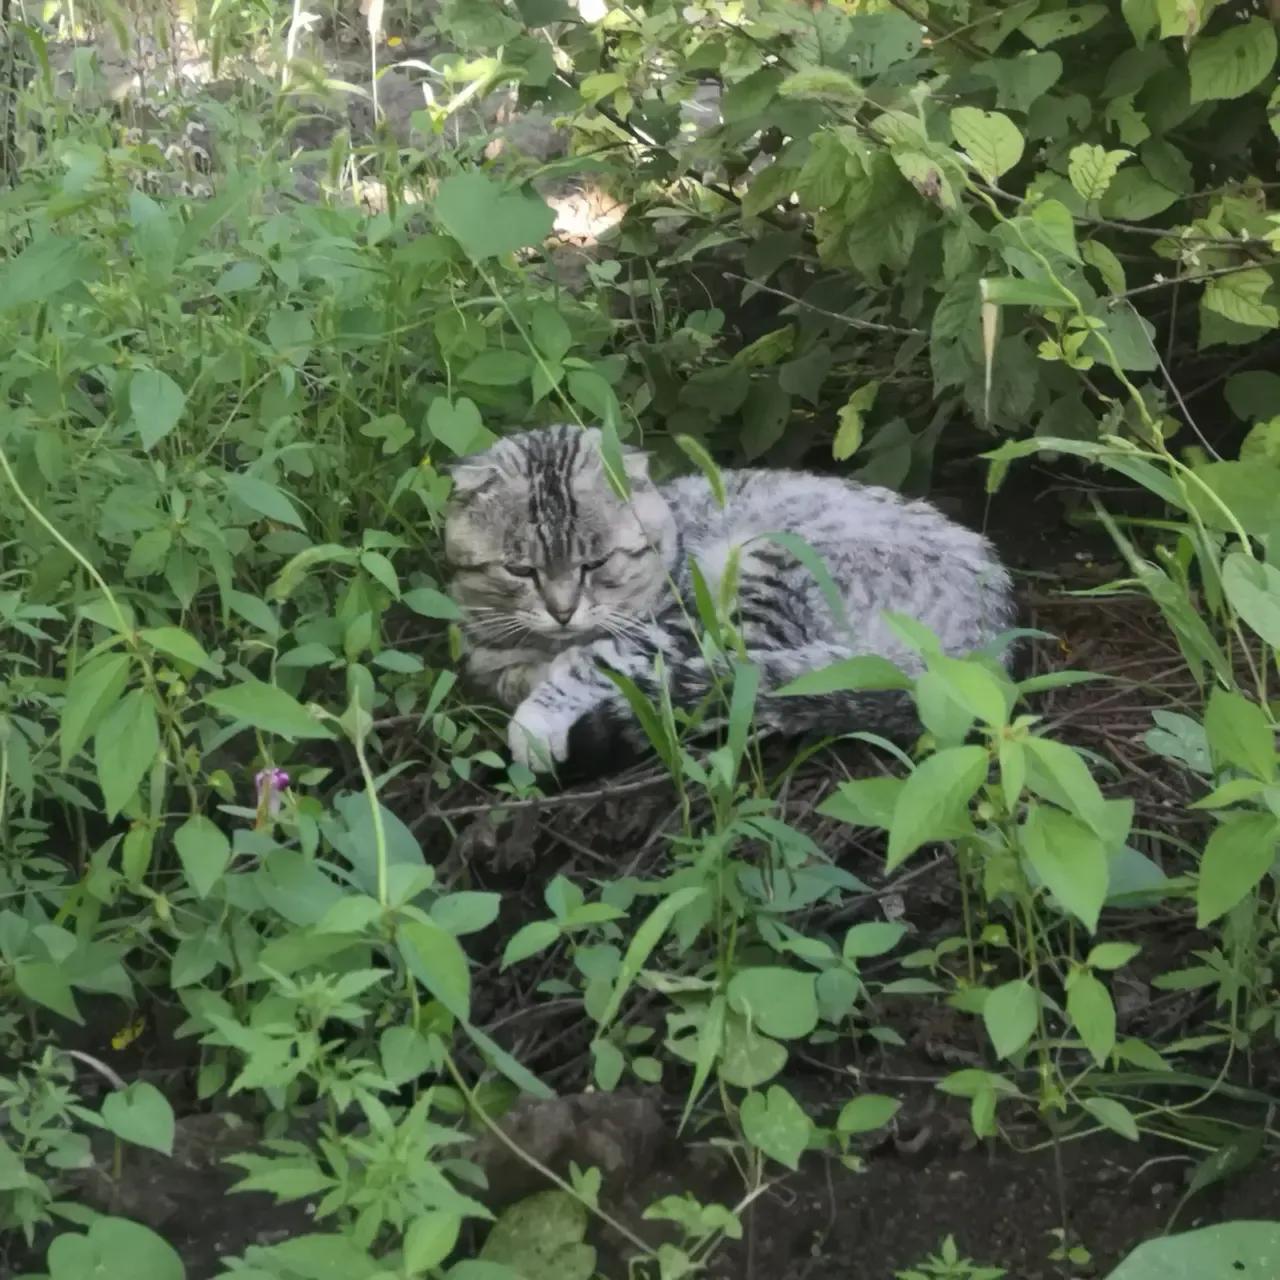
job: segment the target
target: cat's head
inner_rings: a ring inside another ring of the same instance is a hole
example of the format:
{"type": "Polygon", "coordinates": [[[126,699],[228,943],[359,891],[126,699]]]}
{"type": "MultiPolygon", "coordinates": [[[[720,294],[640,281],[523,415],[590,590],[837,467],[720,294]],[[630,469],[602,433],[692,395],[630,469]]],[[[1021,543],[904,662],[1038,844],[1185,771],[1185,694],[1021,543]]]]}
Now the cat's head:
{"type": "Polygon", "coordinates": [[[445,522],[445,550],[452,572],[451,593],[466,612],[469,631],[489,645],[518,647],[529,640],[566,647],[592,636],[625,632],[628,620],[649,610],[663,591],[676,554],[677,534],[673,514],[649,477],[646,455],[633,449],[623,452],[630,499],[619,499],[606,474],[598,430],[558,426],[508,436],[483,453],[459,461],[452,470],[454,486],[445,522]]]}

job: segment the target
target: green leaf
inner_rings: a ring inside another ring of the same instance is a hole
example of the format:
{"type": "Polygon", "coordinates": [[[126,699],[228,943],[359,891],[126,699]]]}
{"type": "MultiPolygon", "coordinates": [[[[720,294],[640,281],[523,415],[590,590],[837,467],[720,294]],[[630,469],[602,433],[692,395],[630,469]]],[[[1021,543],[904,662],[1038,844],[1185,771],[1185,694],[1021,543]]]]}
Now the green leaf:
{"type": "Polygon", "coordinates": [[[427,415],[427,427],[433,437],[445,445],[457,456],[464,456],[485,446],[493,437],[484,427],[479,410],[471,399],[463,397],[453,402],[442,396],[431,402],[427,415]]]}
{"type": "Polygon", "coordinates": [[[1098,1066],[1104,1066],[1116,1044],[1116,1012],[1109,993],[1103,983],[1087,971],[1081,970],[1070,976],[1067,991],[1067,1012],[1078,1033],[1098,1066]]]}
{"type": "Polygon", "coordinates": [[[1267,781],[1275,780],[1277,768],[1275,730],[1264,711],[1259,706],[1236,691],[1215,687],[1209,697],[1205,718],[1205,731],[1212,751],[1221,760],[1267,781]]]}
{"type": "Polygon", "coordinates": [[[155,759],[160,740],[155,706],[150,693],[144,690],[133,690],[104,718],[95,735],[95,760],[98,779],[103,794],[105,816],[110,820],[115,818],[134,796],[155,759]]]}
{"type": "Polygon", "coordinates": [[[616,1015],[627,992],[650,955],[665,934],[676,914],[702,896],[707,891],[700,887],[689,886],[676,891],[660,901],[637,929],[625,952],[620,972],[605,1008],[599,1017],[597,1035],[603,1032],[616,1015]]]}
{"type": "Polygon", "coordinates": [[[397,928],[397,942],[410,972],[453,1015],[464,1022],[470,1019],[471,979],[467,957],[455,936],[434,923],[413,919],[402,919],[397,928]]]}
{"type": "Polygon", "coordinates": [[[329,727],[314,717],[290,695],[278,687],[253,679],[247,679],[237,685],[215,691],[206,696],[205,703],[227,717],[255,728],[291,740],[331,738],[332,732],[329,727]]]}
{"type": "Polygon", "coordinates": [[[130,656],[124,653],[110,652],[92,659],[79,668],[68,684],[60,718],[60,747],[62,766],[65,770],[71,759],[92,734],[109,710],[115,706],[127,683],[130,670],[130,656]]]}
{"type": "Polygon", "coordinates": [[[1280,374],[1265,370],[1252,370],[1234,375],[1225,383],[1225,393],[1228,404],[1235,416],[1244,421],[1253,422],[1270,419],[1280,404],[1280,374]]]}
{"type": "Polygon", "coordinates": [[[220,672],[220,667],[212,660],[198,641],[186,631],[180,627],[167,626],[143,629],[139,634],[139,638],[153,649],[188,665],[216,674],[220,672]]]}
{"type": "Polygon", "coordinates": [[[990,78],[997,86],[996,105],[1001,108],[1025,113],[1061,78],[1063,71],[1063,59],[1055,52],[1040,52],[1026,51],[1012,57],[1000,58],[978,63],[974,68],[975,73],[990,78]]]}
{"type": "Polygon", "coordinates": [[[532,921],[518,930],[509,940],[501,958],[501,970],[505,971],[510,966],[541,952],[558,941],[562,933],[562,929],[559,923],[553,920],[532,921]]]}
{"type": "MultiPolygon", "coordinates": [[[[1139,1130],[1131,1112],[1121,1103],[1113,1099],[1100,1097],[1085,1098],[1083,1103],[1084,1109],[1094,1116],[1104,1126],[1130,1141],[1139,1141],[1139,1130]]],[[[1198,1275],[1195,1280],[1201,1280],[1198,1275]]]]}
{"type": "Polygon", "coordinates": [[[134,371],[129,383],[129,397],[131,413],[143,447],[149,451],[174,429],[181,417],[186,404],[186,394],[164,371],[152,369],[134,371]]]}
{"type": "Polygon", "coordinates": [[[876,655],[860,655],[840,660],[824,668],[798,676],[777,690],[775,696],[810,696],[848,690],[903,690],[911,688],[912,680],[902,670],[887,659],[876,655]]]}
{"type": "Polygon", "coordinates": [[[127,1280],[185,1280],[185,1269],[177,1252],[152,1230],[136,1222],[116,1217],[96,1216],[91,1222],[86,1236],[67,1233],[58,1236],[49,1247],[47,1262],[50,1280],[127,1280]]]}
{"type": "Polygon", "coordinates": [[[925,843],[956,838],[972,830],[968,810],[969,802],[987,777],[989,755],[981,746],[948,747],[925,760],[907,777],[896,803],[889,837],[886,867],[890,871],[925,843]]]}
{"type": "Polygon", "coordinates": [[[460,380],[483,386],[514,386],[526,381],[532,374],[534,363],[531,357],[523,351],[507,350],[490,350],[481,353],[466,365],[459,376],[460,380]]]}
{"type": "Polygon", "coordinates": [[[204,899],[224,874],[231,858],[231,848],[228,839],[211,820],[201,815],[194,815],[174,832],[174,844],[188,882],[198,898],[204,899]]]}
{"type": "Polygon", "coordinates": [[[1264,300],[1274,284],[1271,274],[1265,267],[1257,266],[1216,277],[1206,281],[1203,302],[1205,307],[1238,324],[1272,328],[1280,326],[1280,312],[1275,304],[1264,300]]]}
{"type": "Polygon", "coordinates": [[[1190,77],[1190,99],[1192,103],[1239,98],[1261,84],[1271,71],[1276,61],[1277,37],[1271,19],[1254,17],[1248,21],[1227,26],[1219,34],[1198,39],[1192,47],[1188,62],[1190,77]]]}
{"type": "Polygon", "coordinates": [[[743,1100],[740,1111],[740,1118],[745,1139],[767,1156],[794,1170],[798,1168],[799,1158],[807,1146],[813,1127],[810,1119],[788,1091],[781,1086],[772,1085],[767,1094],[753,1093],[743,1100]]]}
{"type": "Polygon", "coordinates": [[[699,470],[707,481],[717,505],[722,509],[726,502],[726,491],[720,470],[710,455],[700,443],[687,435],[679,435],[674,438],[676,444],[699,470]]]}
{"type": "Polygon", "coordinates": [[[411,1222],[404,1236],[403,1249],[403,1262],[409,1273],[424,1274],[443,1263],[456,1247],[463,1220],[459,1214],[440,1211],[431,1211],[420,1215],[411,1222]]]}
{"type": "Polygon", "coordinates": [[[482,172],[473,171],[446,178],[439,183],[433,208],[434,214],[446,231],[459,243],[470,258],[477,262],[541,244],[551,234],[555,216],[553,210],[533,192],[507,190],[482,172]]]}
{"type": "Polygon", "coordinates": [[[1280,647],[1280,571],[1270,564],[1262,563],[1242,552],[1232,552],[1225,559],[1222,572],[1223,588],[1232,607],[1243,621],[1259,636],[1273,647],[1280,647]]]}
{"type": "Polygon", "coordinates": [[[1012,121],[1000,112],[986,112],[974,107],[962,106],[953,109],[949,115],[955,140],[966,152],[981,175],[989,181],[994,181],[1015,166],[1023,156],[1024,138],[1012,121]]]}
{"type": "Polygon", "coordinates": [[[431,1067],[436,1060],[436,1056],[426,1038],[414,1028],[402,1025],[390,1027],[384,1030],[379,1040],[379,1054],[383,1072],[394,1086],[402,1086],[423,1076],[431,1067]]]}
{"type": "Polygon", "coordinates": [[[876,957],[884,954],[896,947],[906,933],[906,927],[898,922],[880,921],[871,921],[852,926],[846,933],[842,946],[843,959],[852,960],[876,957]]]}
{"type": "Polygon", "coordinates": [[[1105,800],[1082,757],[1074,748],[1050,739],[1032,736],[1025,743],[1031,765],[1026,782],[1031,790],[1076,815],[1104,839],[1111,828],[1105,800]]]}
{"type": "Polygon", "coordinates": [[[505,1209],[490,1232],[479,1254],[481,1261],[508,1267],[523,1280],[590,1280],[596,1273],[596,1252],[584,1243],[588,1224],[588,1209],[574,1196],[562,1190],[546,1190],[527,1197],[505,1209]]]}
{"type": "Polygon", "coordinates": [[[0,264],[0,314],[18,310],[49,300],[73,284],[84,281],[93,271],[95,259],[85,242],[67,237],[46,234],[37,236],[20,252],[0,264]]]}
{"type": "Polygon", "coordinates": [[[1021,32],[1033,43],[1039,47],[1067,38],[1079,35],[1095,26],[1107,16],[1107,6],[1100,3],[1072,3],[1070,7],[1054,12],[1044,13],[1028,19],[1020,25],[1021,32]]]}
{"type": "Polygon", "coordinates": [[[839,784],[837,792],[826,798],[818,808],[820,814],[857,826],[867,826],[888,830],[892,824],[894,808],[906,780],[896,777],[872,777],[839,784]]]}
{"type": "Polygon", "coordinates": [[[460,607],[449,597],[436,589],[423,587],[404,592],[401,598],[402,603],[421,616],[438,620],[453,621],[461,620],[462,614],[460,607]]]}
{"type": "Polygon", "coordinates": [[[764,966],[740,970],[729,983],[728,992],[730,1007],[767,1035],[780,1040],[802,1039],[813,1031],[818,1021],[818,1008],[815,993],[815,975],[779,967],[764,966]]]}
{"type": "Polygon", "coordinates": [[[121,1090],[116,1090],[108,1094],[103,1103],[101,1113],[104,1124],[116,1136],[124,1141],[154,1150],[166,1155],[172,1155],[175,1125],[173,1110],[165,1096],[153,1085],[147,1082],[136,1082],[121,1090]]]}
{"type": "Polygon", "coordinates": [[[13,966],[13,975],[16,986],[23,996],[78,1024],[84,1024],[76,1006],[67,977],[61,966],[49,962],[17,960],[13,966]]]}
{"type": "Polygon", "coordinates": [[[1126,149],[1108,150],[1095,144],[1083,144],[1073,148],[1069,154],[1068,163],[1068,175],[1073,187],[1082,198],[1088,201],[1099,200],[1105,193],[1124,162],[1132,156],[1132,152],[1126,149]]]}
{"type": "Polygon", "coordinates": [[[1269,812],[1229,813],[1210,837],[1201,861],[1197,891],[1197,928],[1203,928],[1229,911],[1255,889],[1273,865],[1280,836],[1280,819],[1269,812]]]}
{"type": "Polygon", "coordinates": [[[1027,980],[1019,979],[1004,984],[989,992],[983,1006],[983,1022],[998,1057],[1009,1058],[1027,1044],[1037,1029],[1039,1004],[1035,991],[1027,980]]]}
{"type": "Polygon", "coordinates": [[[1280,1223],[1243,1221],[1225,1223],[1185,1233],[1154,1239],[1140,1246],[1109,1276],[1107,1280],[1270,1280],[1280,1272],[1280,1223]]]}
{"type": "Polygon", "coordinates": [[[1085,962],[1091,968],[1106,971],[1112,971],[1125,967],[1142,949],[1136,944],[1115,942],[1099,943],[1092,948],[1085,962]]]}
{"type": "Polygon", "coordinates": [[[1141,222],[1163,212],[1178,200],[1180,194],[1159,183],[1141,164],[1120,170],[1113,178],[1100,202],[1101,211],[1106,217],[1119,220],[1141,222]]]}
{"type": "Polygon", "coordinates": [[[838,427],[832,450],[834,461],[844,461],[853,456],[860,447],[864,436],[865,415],[873,407],[880,385],[879,381],[872,380],[857,388],[850,396],[837,415],[838,427]]]}
{"type": "Polygon", "coordinates": [[[1106,850],[1098,835],[1082,822],[1059,809],[1043,805],[1032,805],[1021,829],[1021,848],[1039,879],[1065,910],[1075,916],[1091,931],[1096,929],[1099,916],[1107,895],[1109,877],[1106,850]]]}
{"type": "Polygon", "coordinates": [[[241,473],[229,473],[224,478],[227,489],[233,498],[256,513],[270,520],[302,529],[303,523],[291,501],[277,486],[253,476],[241,473]]]}
{"type": "Polygon", "coordinates": [[[902,1104],[899,1100],[883,1095],[865,1094],[853,1099],[842,1108],[836,1123],[836,1131],[841,1134],[867,1133],[880,1128],[887,1124],[899,1110],[902,1104]]]}

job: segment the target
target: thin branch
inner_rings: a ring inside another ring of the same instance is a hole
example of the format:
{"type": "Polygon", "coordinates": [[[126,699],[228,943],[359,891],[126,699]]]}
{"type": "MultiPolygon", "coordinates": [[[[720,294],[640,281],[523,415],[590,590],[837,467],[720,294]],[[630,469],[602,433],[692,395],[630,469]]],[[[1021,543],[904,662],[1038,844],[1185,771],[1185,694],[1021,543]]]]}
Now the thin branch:
{"type": "Polygon", "coordinates": [[[890,325],[861,319],[824,309],[786,292],[732,272],[724,271],[722,277],[751,286],[760,291],[780,298],[807,311],[844,324],[850,327],[878,332],[912,336],[926,336],[926,331],[920,329],[890,325]]]}
{"type": "Polygon", "coordinates": [[[1111,307],[1139,295],[1184,284],[1192,284],[1263,267],[1266,265],[1256,261],[1250,261],[1188,275],[1167,277],[1126,291],[1107,299],[1107,305],[1111,307]]]}
{"type": "Polygon", "coordinates": [[[423,816],[439,818],[451,818],[482,814],[497,810],[512,811],[536,808],[555,808],[576,803],[588,803],[651,789],[669,780],[667,773],[656,772],[637,779],[590,790],[571,790],[554,795],[514,799],[496,797],[485,803],[436,810],[423,816]]]}

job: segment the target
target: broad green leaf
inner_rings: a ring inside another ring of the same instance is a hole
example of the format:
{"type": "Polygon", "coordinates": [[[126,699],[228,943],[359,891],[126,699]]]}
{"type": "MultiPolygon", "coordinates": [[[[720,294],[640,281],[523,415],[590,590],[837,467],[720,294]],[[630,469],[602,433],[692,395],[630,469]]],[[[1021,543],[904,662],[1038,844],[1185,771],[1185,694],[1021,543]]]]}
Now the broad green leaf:
{"type": "Polygon", "coordinates": [[[1029,759],[1027,785],[1031,790],[1074,814],[1104,839],[1110,829],[1105,800],[1082,757],[1075,749],[1051,739],[1032,736],[1025,743],[1029,759]]]}
{"type": "Polygon", "coordinates": [[[1069,977],[1067,991],[1067,1012],[1078,1033],[1098,1066],[1104,1067],[1116,1043],[1116,1012],[1109,993],[1103,983],[1087,971],[1081,970],[1069,977]]]}
{"type": "Polygon", "coordinates": [[[840,784],[836,793],[828,797],[817,809],[820,814],[858,826],[867,826],[888,830],[892,824],[894,809],[906,779],[886,776],[852,780],[840,784]]]}
{"type": "Polygon", "coordinates": [[[1099,943],[1092,948],[1085,962],[1091,968],[1107,971],[1117,970],[1127,964],[1142,950],[1137,944],[1115,942],[1099,943]]]}
{"type": "Polygon", "coordinates": [[[946,689],[948,695],[975,717],[989,727],[1000,728],[1008,723],[1012,691],[980,664],[941,654],[928,657],[929,671],[946,689]]]}
{"type": "Polygon", "coordinates": [[[989,992],[983,1004],[983,1021],[997,1056],[1008,1059],[1026,1045],[1036,1031],[1038,1020],[1038,1000],[1034,989],[1026,979],[1018,979],[1004,984],[989,992]]]}
{"type": "Polygon", "coordinates": [[[1190,99],[1192,103],[1239,98],[1262,83],[1274,67],[1277,53],[1277,39],[1272,20],[1259,16],[1242,23],[1227,25],[1218,34],[1200,37],[1191,48],[1188,63],[1190,78],[1190,99]]]}
{"type": "Polygon", "coordinates": [[[1081,144],[1071,150],[1068,160],[1068,174],[1073,187],[1084,200],[1093,201],[1101,199],[1124,162],[1132,156],[1132,152],[1126,149],[1108,150],[1095,144],[1081,144]]]}
{"type": "Polygon", "coordinates": [[[562,933],[562,929],[559,923],[553,920],[532,921],[518,930],[509,940],[504,950],[501,961],[501,970],[505,971],[510,966],[541,952],[558,941],[562,933]]]}
{"type": "Polygon", "coordinates": [[[1280,571],[1270,564],[1260,562],[1242,552],[1232,552],[1225,559],[1222,572],[1223,588],[1232,607],[1244,622],[1259,636],[1271,646],[1280,648],[1280,571]]]}
{"type": "Polygon", "coordinates": [[[485,386],[515,386],[527,380],[533,371],[534,362],[526,352],[514,350],[490,350],[481,353],[466,365],[458,376],[462,381],[485,386]]]}
{"type": "Polygon", "coordinates": [[[949,116],[956,141],[965,151],[981,175],[989,181],[995,181],[1019,162],[1024,151],[1024,141],[1021,133],[1010,118],[1000,112],[987,112],[970,106],[953,108],[949,116]]]}
{"type": "Polygon", "coordinates": [[[116,651],[97,656],[79,668],[68,684],[60,718],[60,749],[63,769],[94,732],[105,715],[116,705],[129,678],[130,656],[116,651]]]}
{"type": "Polygon", "coordinates": [[[1091,1097],[1084,1100],[1083,1105],[1085,1110],[1106,1127],[1130,1141],[1138,1141],[1140,1135],[1136,1122],[1128,1108],[1123,1104],[1113,1099],[1100,1097],[1091,1097]]]}
{"type": "Polygon", "coordinates": [[[442,1211],[429,1211],[418,1216],[409,1225],[404,1235],[403,1250],[404,1265],[412,1275],[425,1274],[445,1261],[455,1248],[461,1231],[462,1220],[459,1214],[442,1211]]]}
{"type": "Polygon", "coordinates": [[[1280,819],[1271,813],[1248,812],[1227,815],[1210,837],[1201,861],[1197,891],[1197,927],[1203,928],[1229,911],[1254,890],[1274,864],[1280,834],[1280,819]]]}
{"type": "Polygon", "coordinates": [[[105,816],[110,820],[115,818],[134,796],[156,757],[160,741],[155,705],[149,692],[139,689],[128,693],[102,721],[97,730],[94,743],[96,771],[103,795],[105,816]]]}
{"type": "Polygon", "coordinates": [[[149,451],[174,429],[181,417],[186,404],[186,394],[166,373],[155,369],[143,369],[134,372],[129,381],[129,398],[133,421],[144,449],[149,451]]]}
{"type": "Polygon", "coordinates": [[[1280,311],[1274,302],[1264,300],[1275,284],[1270,272],[1261,266],[1243,269],[1209,279],[1205,285],[1203,301],[1205,307],[1238,324],[1268,328],[1280,327],[1280,311]]]}
{"type": "Polygon", "coordinates": [[[210,657],[199,642],[190,633],[179,627],[165,626],[143,629],[139,634],[139,638],[153,649],[194,667],[216,674],[221,670],[210,657]]]}
{"type": "Polygon", "coordinates": [[[866,1133],[882,1127],[889,1122],[902,1106],[901,1101],[884,1095],[865,1094],[853,1099],[842,1108],[836,1123],[836,1131],[841,1134],[866,1133]]]}
{"type": "Polygon", "coordinates": [[[748,1089],[756,1088],[775,1077],[787,1063],[788,1052],[782,1044],[758,1033],[739,1017],[731,1014],[725,1019],[723,1047],[718,1066],[718,1073],[722,1080],[731,1086],[748,1089]]]}
{"type": "Polygon", "coordinates": [[[147,1082],[136,1082],[121,1090],[114,1090],[107,1095],[101,1109],[102,1120],[110,1131],[124,1141],[154,1150],[166,1155],[172,1155],[175,1125],[173,1109],[165,1096],[153,1085],[147,1082]]]}
{"type": "Polygon", "coordinates": [[[297,700],[280,688],[254,679],[248,679],[237,685],[215,691],[206,696],[205,703],[225,716],[265,732],[294,740],[333,737],[329,727],[314,717],[297,700]]]}
{"type": "Polygon", "coordinates": [[[1097,25],[1107,16],[1107,5],[1099,3],[1073,3],[1068,7],[1054,12],[1042,13],[1026,20],[1020,27],[1021,33],[1040,48],[1062,39],[1077,36],[1097,25]]]}
{"type": "Polygon", "coordinates": [[[852,926],[846,933],[842,946],[842,955],[847,961],[875,957],[885,954],[896,946],[906,934],[906,927],[898,922],[882,921],[870,921],[852,926]]]}
{"type": "Polygon", "coordinates": [[[986,750],[976,745],[947,748],[926,759],[908,776],[897,799],[890,831],[886,866],[890,871],[925,843],[956,838],[972,830],[968,809],[972,797],[986,779],[989,761],[986,750]]]}
{"type": "Polygon", "coordinates": [[[1225,382],[1225,393],[1227,402],[1235,416],[1244,421],[1253,422],[1270,419],[1280,405],[1280,373],[1264,370],[1252,370],[1234,375],[1225,382]]]}
{"type": "Polygon", "coordinates": [[[404,592],[400,601],[422,617],[448,621],[456,621],[462,619],[462,612],[459,606],[449,597],[436,589],[423,587],[404,592]]]}
{"type": "Polygon", "coordinates": [[[1064,908],[1078,919],[1091,931],[1096,929],[1099,915],[1107,896],[1109,876],[1106,851],[1100,837],[1081,821],[1054,807],[1036,804],[1031,806],[1021,830],[1021,848],[1038,878],[1064,908]]]}
{"type": "Polygon", "coordinates": [[[227,473],[224,478],[226,488],[233,498],[257,514],[269,520],[303,529],[303,523],[292,502],[277,486],[254,476],[242,473],[227,473]]]}
{"type": "Polygon", "coordinates": [[[1168,209],[1179,198],[1179,194],[1160,183],[1140,164],[1119,170],[1109,184],[1101,200],[1101,211],[1107,218],[1138,222],[1147,220],[1168,209]]]}
{"type": "Polygon", "coordinates": [[[463,456],[483,447],[492,438],[485,428],[479,411],[471,399],[462,397],[453,402],[441,395],[431,402],[427,415],[427,427],[433,437],[445,445],[457,456],[463,456]]]}
{"type": "Polygon", "coordinates": [[[78,1024],[82,1024],[83,1020],[78,1012],[68,979],[62,967],[50,962],[17,960],[13,966],[13,977],[19,992],[27,998],[78,1024]]]}
{"type": "MultiPolygon", "coordinates": [[[[1188,486],[1188,495],[1194,508],[1210,528],[1233,532],[1233,525],[1222,512],[1219,502],[1229,510],[1237,523],[1247,532],[1267,536],[1274,530],[1277,520],[1275,494],[1280,491],[1280,468],[1256,461],[1229,461],[1205,463],[1194,467],[1195,478],[1216,495],[1217,503],[1201,491],[1199,485],[1188,486]]],[[[1244,552],[1233,552],[1224,562],[1224,573],[1233,555],[1244,557],[1244,552]]]]}
{"type": "Polygon", "coordinates": [[[807,1146],[813,1129],[812,1122],[790,1093],[781,1086],[772,1085],[766,1094],[753,1093],[743,1100],[740,1111],[740,1118],[745,1139],[767,1156],[794,1170],[798,1168],[799,1158],[807,1146]]]}
{"type": "Polygon", "coordinates": [[[535,1193],[505,1209],[491,1230],[479,1254],[480,1261],[508,1267],[523,1280],[590,1280],[596,1273],[596,1251],[584,1243],[588,1224],[588,1210],[577,1198],[562,1190],[548,1190],[535,1193]]]}
{"type": "Polygon", "coordinates": [[[433,207],[434,214],[444,228],[462,247],[469,257],[478,262],[541,244],[551,234],[555,213],[543,200],[531,192],[509,190],[482,172],[473,171],[448,177],[439,183],[433,207]]]}
{"type": "Polygon", "coordinates": [[[390,1027],[384,1030],[379,1040],[379,1054],[383,1072],[394,1085],[402,1086],[425,1075],[436,1060],[436,1056],[426,1038],[418,1031],[412,1027],[402,1025],[390,1027]]]}
{"type": "Polygon", "coordinates": [[[49,300],[73,284],[82,282],[91,275],[96,261],[89,246],[100,241],[75,239],[56,235],[43,234],[37,236],[19,252],[0,264],[0,314],[27,308],[49,300]]]}
{"type": "Polygon", "coordinates": [[[195,814],[174,832],[174,845],[188,881],[198,898],[205,898],[224,874],[231,858],[231,848],[227,837],[209,818],[195,814]]]}
{"type": "MultiPolygon", "coordinates": [[[[1261,707],[1238,692],[1215,687],[1210,695],[1205,716],[1205,729],[1210,748],[1219,759],[1267,781],[1274,780],[1277,772],[1276,731],[1261,707]]],[[[1280,596],[1276,605],[1280,609],[1280,596]]]]}
{"type": "Polygon", "coordinates": [[[1142,1245],[1108,1276],[1108,1280],[1271,1280],[1280,1273],[1280,1222],[1237,1221],[1224,1223],[1150,1241],[1142,1245]]]}
{"type": "Polygon", "coordinates": [[[741,969],[728,984],[729,1006],[765,1034],[780,1040],[802,1039],[813,1031],[818,1021],[814,974],[772,966],[741,969]]]}
{"type": "Polygon", "coordinates": [[[139,1280],[185,1280],[186,1271],[178,1253],[155,1232],[139,1223],[118,1217],[96,1216],[91,1221],[86,1236],[67,1233],[58,1236],[49,1247],[47,1261],[49,1280],[139,1280]]]}
{"type": "Polygon", "coordinates": [[[397,928],[397,942],[410,972],[454,1016],[465,1023],[470,1017],[471,979],[467,957],[456,937],[436,924],[416,919],[402,919],[397,928]]]}

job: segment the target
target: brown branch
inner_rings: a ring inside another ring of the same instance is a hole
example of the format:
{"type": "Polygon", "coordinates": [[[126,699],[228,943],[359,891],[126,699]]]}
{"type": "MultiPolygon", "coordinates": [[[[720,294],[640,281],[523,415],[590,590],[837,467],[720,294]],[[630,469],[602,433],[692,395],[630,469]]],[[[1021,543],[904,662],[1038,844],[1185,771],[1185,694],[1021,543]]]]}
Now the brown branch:
{"type": "Polygon", "coordinates": [[[786,292],[732,272],[724,271],[721,277],[752,286],[760,291],[785,300],[792,304],[810,312],[855,328],[878,332],[910,336],[926,336],[926,331],[920,329],[896,326],[861,319],[834,312],[817,306],[786,292]]]}

